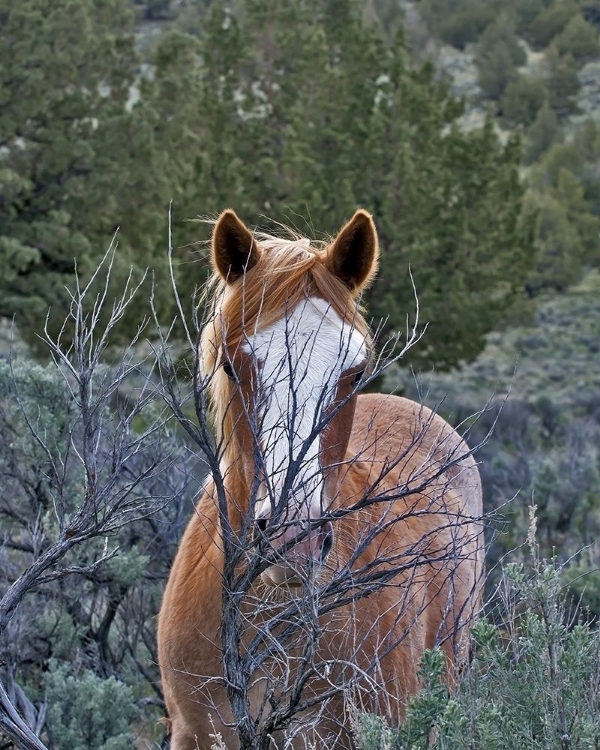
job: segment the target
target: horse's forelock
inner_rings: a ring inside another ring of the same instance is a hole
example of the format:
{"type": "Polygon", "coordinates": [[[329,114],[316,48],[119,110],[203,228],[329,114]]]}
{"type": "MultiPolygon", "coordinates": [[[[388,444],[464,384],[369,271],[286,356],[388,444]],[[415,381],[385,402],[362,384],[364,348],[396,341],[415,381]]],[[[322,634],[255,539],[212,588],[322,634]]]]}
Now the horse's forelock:
{"type": "Polygon", "coordinates": [[[327,267],[322,245],[312,246],[309,240],[299,237],[293,240],[280,239],[267,235],[258,235],[263,252],[259,261],[249,272],[232,285],[215,276],[209,282],[207,299],[211,320],[205,329],[201,354],[207,373],[214,369],[214,358],[221,355],[225,334],[229,345],[240,343],[247,336],[273,324],[305,298],[316,295],[326,300],[340,317],[364,334],[368,334],[368,328],[362,316],[362,312],[353,295],[343,283],[333,275],[327,267]]]}

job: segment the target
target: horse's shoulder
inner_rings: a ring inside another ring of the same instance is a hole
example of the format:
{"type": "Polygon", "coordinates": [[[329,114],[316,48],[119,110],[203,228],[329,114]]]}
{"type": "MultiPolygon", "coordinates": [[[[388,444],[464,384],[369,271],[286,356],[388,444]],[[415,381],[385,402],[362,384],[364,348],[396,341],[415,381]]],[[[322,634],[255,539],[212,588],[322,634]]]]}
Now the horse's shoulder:
{"type": "Polygon", "coordinates": [[[399,450],[405,450],[411,445],[416,449],[430,451],[433,445],[442,441],[460,441],[459,436],[445,420],[426,406],[399,396],[384,394],[361,394],[357,400],[352,439],[353,447],[358,448],[358,444],[362,439],[367,454],[386,452],[391,456],[399,450]]]}
{"type": "Polygon", "coordinates": [[[415,476],[420,480],[430,471],[435,475],[442,469],[442,480],[448,490],[455,488],[463,497],[463,501],[475,518],[481,515],[482,494],[480,477],[477,464],[466,442],[453,427],[440,416],[426,406],[399,396],[380,394],[363,394],[358,397],[356,411],[349,448],[349,453],[364,462],[370,462],[374,465],[393,465],[396,460],[399,472],[416,472],[415,476]]]}

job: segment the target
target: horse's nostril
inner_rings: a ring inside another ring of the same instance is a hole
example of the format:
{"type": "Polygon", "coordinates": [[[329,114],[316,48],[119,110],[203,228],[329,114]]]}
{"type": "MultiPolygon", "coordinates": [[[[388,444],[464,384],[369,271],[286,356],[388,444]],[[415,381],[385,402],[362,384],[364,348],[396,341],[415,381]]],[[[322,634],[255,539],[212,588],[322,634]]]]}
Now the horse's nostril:
{"type": "Polygon", "coordinates": [[[321,532],[322,538],[322,543],[320,557],[320,561],[324,562],[331,550],[333,545],[333,528],[331,523],[328,522],[323,525],[321,532]]]}
{"type": "Polygon", "coordinates": [[[257,531],[261,534],[265,533],[267,528],[268,520],[267,518],[258,518],[260,519],[256,519],[256,527],[257,531]]]}

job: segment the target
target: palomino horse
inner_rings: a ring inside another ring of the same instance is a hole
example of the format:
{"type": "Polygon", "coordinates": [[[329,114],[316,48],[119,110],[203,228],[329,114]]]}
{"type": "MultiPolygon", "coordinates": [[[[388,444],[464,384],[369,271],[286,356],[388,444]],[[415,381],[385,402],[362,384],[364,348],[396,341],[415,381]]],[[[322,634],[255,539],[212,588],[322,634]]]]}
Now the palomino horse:
{"type": "Polygon", "coordinates": [[[401,722],[409,697],[419,690],[419,662],[424,650],[439,645],[445,653],[450,679],[466,655],[469,626],[480,606],[483,569],[481,486],[477,466],[463,439],[441,418],[423,406],[397,396],[357,394],[371,360],[371,339],[357,299],[376,273],[379,241],[370,214],[359,210],[333,241],[313,248],[307,240],[254,235],[230,209],[218,218],[212,237],[212,314],[200,337],[198,389],[211,398],[216,439],[211,472],[176,556],[165,592],[158,624],[159,657],[173,750],[210,750],[218,732],[228,748],[298,748],[309,742],[325,748],[355,748],[356,718],[362,710],[384,714],[392,722],[401,722]]]}

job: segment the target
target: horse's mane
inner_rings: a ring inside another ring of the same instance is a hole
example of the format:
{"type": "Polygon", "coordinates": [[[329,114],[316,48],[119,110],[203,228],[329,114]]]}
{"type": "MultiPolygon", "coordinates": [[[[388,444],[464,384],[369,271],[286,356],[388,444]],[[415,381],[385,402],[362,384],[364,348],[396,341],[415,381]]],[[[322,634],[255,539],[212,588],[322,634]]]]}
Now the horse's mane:
{"type": "Polygon", "coordinates": [[[241,346],[248,336],[271,325],[297,306],[302,300],[314,296],[323,298],[341,318],[364,335],[370,347],[369,328],[363,316],[363,310],[355,293],[330,271],[327,262],[328,241],[316,242],[313,246],[310,241],[289,231],[290,238],[286,239],[263,233],[253,234],[262,251],[257,262],[249,271],[232,283],[226,281],[215,271],[206,287],[203,300],[207,314],[207,322],[201,334],[199,356],[201,373],[207,381],[214,424],[225,453],[226,464],[230,465],[227,456],[231,443],[228,439],[233,428],[230,406],[231,398],[231,382],[221,367],[226,336],[228,348],[241,346]]]}

